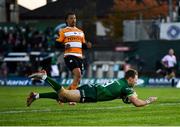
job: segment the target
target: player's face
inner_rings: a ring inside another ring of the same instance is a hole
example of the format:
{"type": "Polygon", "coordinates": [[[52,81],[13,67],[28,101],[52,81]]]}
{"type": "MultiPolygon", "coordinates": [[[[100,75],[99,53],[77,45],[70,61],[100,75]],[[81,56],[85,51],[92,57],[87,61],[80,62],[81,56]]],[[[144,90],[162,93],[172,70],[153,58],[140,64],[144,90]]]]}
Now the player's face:
{"type": "Polygon", "coordinates": [[[129,79],[129,83],[131,86],[135,86],[136,83],[137,85],[138,75],[134,75],[136,76],[134,78],[130,77],[129,79]]]}
{"type": "Polygon", "coordinates": [[[72,27],[76,25],[76,16],[74,15],[69,15],[66,21],[68,25],[68,26],[72,27]]]}
{"type": "Polygon", "coordinates": [[[174,54],[174,50],[172,49],[170,49],[169,52],[170,55],[173,55],[174,54]]]}

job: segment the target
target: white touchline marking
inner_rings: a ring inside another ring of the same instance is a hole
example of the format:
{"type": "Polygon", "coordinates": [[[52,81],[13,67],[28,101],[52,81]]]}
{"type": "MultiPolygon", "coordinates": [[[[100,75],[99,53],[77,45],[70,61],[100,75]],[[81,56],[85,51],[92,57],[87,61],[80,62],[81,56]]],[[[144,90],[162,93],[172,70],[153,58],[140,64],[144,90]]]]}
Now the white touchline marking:
{"type": "MultiPolygon", "coordinates": [[[[26,109],[28,110],[15,110],[17,111],[13,110],[5,111],[0,111],[0,114],[11,114],[26,113],[41,112],[53,112],[62,111],[65,109],[58,109],[54,110],[50,109],[36,109],[30,110],[26,109]]],[[[84,108],[80,110],[94,110],[92,109],[98,110],[103,109],[101,110],[108,109],[118,109],[130,107],[134,107],[131,105],[126,105],[122,106],[108,107],[104,107],[90,108],[84,108]]],[[[154,106],[165,106],[176,105],[180,105],[180,101],[179,103],[175,103],[171,102],[173,103],[159,103],[154,106]]],[[[70,109],[73,110],[77,110],[75,109],[70,109]]],[[[66,108],[65,110],[67,110],[66,108]]]]}
{"type": "Polygon", "coordinates": [[[1,111],[0,114],[12,114],[21,113],[34,112],[48,112],[52,110],[49,109],[43,110],[39,109],[41,110],[20,110],[16,111],[12,110],[8,111],[1,111]]]}

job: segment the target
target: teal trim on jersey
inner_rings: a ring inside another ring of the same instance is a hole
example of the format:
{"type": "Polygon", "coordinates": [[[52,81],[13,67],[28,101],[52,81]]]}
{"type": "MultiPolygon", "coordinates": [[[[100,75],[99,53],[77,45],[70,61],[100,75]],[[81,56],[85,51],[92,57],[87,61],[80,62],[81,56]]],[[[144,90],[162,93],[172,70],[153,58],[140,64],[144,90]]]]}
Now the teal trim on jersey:
{"type": "Polygon", "coordinates": [[[115,81],[118,85],[122,85],[117,81],[119,80],[115,80],[115,81]]]}

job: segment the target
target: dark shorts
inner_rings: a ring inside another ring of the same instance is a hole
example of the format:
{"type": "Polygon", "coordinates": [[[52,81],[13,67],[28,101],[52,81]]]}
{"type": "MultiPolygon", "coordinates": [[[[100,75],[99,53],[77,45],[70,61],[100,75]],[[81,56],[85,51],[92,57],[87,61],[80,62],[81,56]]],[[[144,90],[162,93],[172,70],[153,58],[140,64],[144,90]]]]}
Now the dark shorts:
{"type": "Polygon", "coordinates": [[[85,85],[81,86],[78,88],[80,92],[81,97],[80,101],[81,103],[88,102],[97,102],[97,91],[96,87],[89,85],[85,85]]]}
{"type": "Polygon", "coordinates": [[[175,72],[175,67],[169,67],[171,68],[166,68],[166,72],[168,75],[172,73],[173,72],[175,72]]]}
{"type": "Polygon", "coordinates": [[[71,72],[74,68],[80,68],[82,74],[84,70],[84,68],[83,59],[82,59],[78,57],[69,55],[69,56],[64,57],[65,62],[66,66],[70,69],[71,72]]]}

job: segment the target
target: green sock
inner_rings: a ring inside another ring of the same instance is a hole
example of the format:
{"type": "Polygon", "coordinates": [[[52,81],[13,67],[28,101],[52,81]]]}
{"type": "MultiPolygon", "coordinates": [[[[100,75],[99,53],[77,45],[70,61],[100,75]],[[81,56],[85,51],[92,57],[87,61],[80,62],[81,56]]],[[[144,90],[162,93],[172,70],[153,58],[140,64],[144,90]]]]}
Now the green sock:
{"type": "Polygon", "coordinates": [[[58,98],[58,94],[55,92],[51,92],[47,93],[39,93],[39,98],[48,98],[57,100],[58,98]]]}
{"type": "Polygon", "coordinates": [[[57,92],[62,88],[62,86],[58,84],[58,83],[48,76],[47,77],[45,81],[47,81],[53,89],[57,92]]]}

